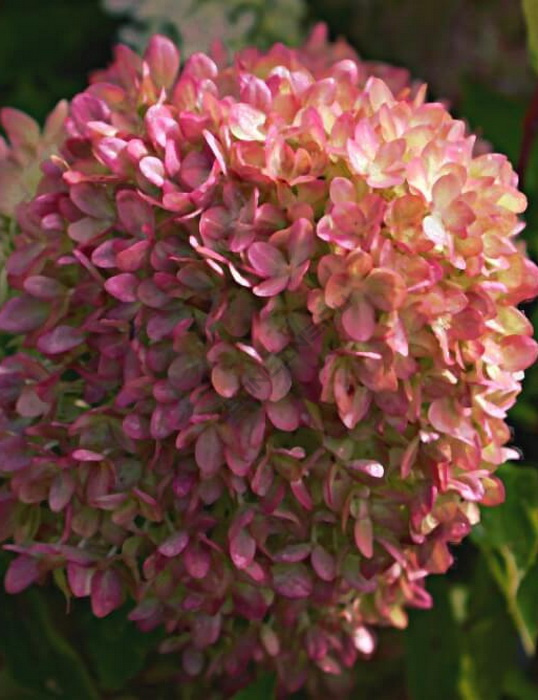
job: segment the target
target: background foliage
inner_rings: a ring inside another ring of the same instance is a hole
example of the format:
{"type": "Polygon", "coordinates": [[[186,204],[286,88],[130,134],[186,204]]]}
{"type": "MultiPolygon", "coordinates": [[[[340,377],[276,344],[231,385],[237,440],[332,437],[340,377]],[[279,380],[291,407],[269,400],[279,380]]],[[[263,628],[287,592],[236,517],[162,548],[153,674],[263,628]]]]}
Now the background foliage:
{"type": "MultiPolygon", "coordinates": [[[[388,700],[534,700],[538,697],[538,457],[538,372],[537,366],[528,373],[522,397],[511,415],[515,444],[524,451],[521,463],[505,465],[501,471],[508,492],[504,506],[484,511],[482,521],[469,540],[456,550],[456,566],[444,577],[431,577],[430,589],[436,604],[432,611],[412,611],[407,631],[381,631],[379,649],[372,661],[359,665],[351,678],[330,679],[325,695],[388,700]]],[[[467,119],[472,129],[515,162],[528,160],[523,184],[530,201],[525,237],[531,254],[538,259],[538,147],[531,149],[534,131],[538,129],[538,94],[526,48],[525,15],[529,22],[529,43],[533,66],[538,67],[538,0],[437,0],[335,0],[331,3],[312,0],[304,4],[307,21],[325,20],[334,35],[344,35],[364,56],[407,66],[418,77],[428,81],[434,98],[448,99],[457,114],[467,119]]],[[[85,601],[75,601],[67,611],[60,585],[34,588],[18,596],[8,596],[0,590],[0,700],[71,699],[157,700],[186,696],[174,681],[176,659],[156,653],[161,633],[143,634],[127,621],[125,609],[96,621],[85,601]]],[[[99,0],[0,0],[0,104],[15,106],[41,119],[61,97],[69,97],[84,87],[87,73],[106,64],[121,26],[124,37],[129,13],[105,14],[99,0]]],[[[273,678],[265,676],[237,696],[238,700],[263,700],[274,695],[273,678]]],[[[537,327],[538,308],[531,304],[526,310],[537,327]]],[[[0,554],[0,575],[6,568],[7,556],[0,554]]],[[[286,36],[286,17],[282,16],[282,38],[286,36]]]]}

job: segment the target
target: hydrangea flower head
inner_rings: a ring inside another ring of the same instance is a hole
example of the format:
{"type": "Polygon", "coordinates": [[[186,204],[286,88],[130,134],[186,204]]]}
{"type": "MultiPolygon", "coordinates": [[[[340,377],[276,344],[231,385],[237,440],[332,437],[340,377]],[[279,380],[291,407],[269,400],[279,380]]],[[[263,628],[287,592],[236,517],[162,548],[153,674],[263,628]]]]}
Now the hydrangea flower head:
{"type": "Polygon", "coordinates": [[[62,132],[68,108],[67,101],[61,101],[49,116],[42,134],[37,123],[30,117],[17,109],[5,108],[0,111],[0,124],[6,132],[7,140],[0,136],[0,234],[2,238],[0,245],[0,300],[4,301],[7,294],[7,285],[5,277],[4,262],[10,250],[12,236],[16,227],[15,214],[17,207],[32,198],[35,194],[42,175],[40,168],[41,162],[57,150],[58,145],[63,138],[62,132]]]}
{"type": "Polygon", "coordinates": [[[499,154],[473,155],[474,137],[399,70],[362,63],[345,45],[327,46],[319,29],[303,49],[244,50],[228,65],[215,56],[194,53],[183,66],[172,42],[154,36],[142,58],[120,46],[113,64],[72,100],[58,152],[45,161],[37,195],[16,210],[20,230],[6,267],[15,295],[0,308],[0,330],[21,336],[21,349],[0,364],[0,535],[15,554],[5,584],[14,593],[56,570],[64,570],[73,597],[90,596],[95,616],[105,616],[129,596],[137,601],[130,617],[147,630],[163,624],[170,636],[162,648],[179,653],[185,678],[220,678],[230,692],[247,680],[255,664],[274,668],[288,691],[302,686],[312,665],[332,675],[373,652],[375,625],[406,626],[406,606],[427,607],[432,603],[424,585],[427,574],[445,572],[452,562],[450,547],[467,535],[484,507],[502,502],[504,488],[493,472],[512,454],[505,417],[518,395],[523,372],[537,357],[531,324],[515,306],[538,293],[538,274],[517,237],[526,203],[509,162],[499,154]]]}
{"type": "Polygon", "coordinates": [[[225,3],[214,0],[102,0],[103,9],[109,13],[121,15],[125,21],[120,30],[120,38],[133,48],[143,50],[152,34],[162,32],[173,38],[179,44],[183,56],[206,50],[216,40],[235,50],[252,44],[266,49],[276,40],[295,45],[302,41],[305,10],[303,0],[274,0],[269,4],[261,0],[229,0],[225,3]]]}

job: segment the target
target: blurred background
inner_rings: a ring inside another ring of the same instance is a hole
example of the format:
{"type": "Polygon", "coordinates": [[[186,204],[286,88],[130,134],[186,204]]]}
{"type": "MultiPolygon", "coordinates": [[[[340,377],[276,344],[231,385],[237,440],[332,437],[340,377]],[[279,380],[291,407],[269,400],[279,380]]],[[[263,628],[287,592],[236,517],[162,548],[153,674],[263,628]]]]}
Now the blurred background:
{"type": "MultiPolygon", "coordinates": [[[[88,73],[107,64],[114,43],[120,39],[141,50],[152,31],[166,33],[180,45],[183,55],[208,48],[216,37],[233,49],[250,44],[265,48],[277,40],[297,45],[317,21],[325,21],[333,38],[344,36],[362,56],[407,67],[415,77],[428,83],[430,98],[446,101],[456,115],[466,119],[472,129],[515,164],[526,161],[524,189],[530,200],[525,237],[531,256],[538,259],[538,156],[532,142],[532,115],[538,112],[535,76],[528,57],[525,20],[520,0],[272,0],[75,0],[0,0],[0,106],[16,106],[42,121],[58,100],[84,89],[88,73]]],[[[436,602],[433,611],[412,611],[407,631],[381,630],[379,650],[371,661],[360,663],[348,678],[333,679],[323,692],[331,697],[394,700],[532,700],[538,699],[538,400],[538,366],[528,372],[522,397],[510,417],[514,444],[522,450],[522,462],[500,469],[508,491],[505,505],[483,513],[482,523],[455,553],[457,563],[445,577],[431,577],[429,588],[436,602]]],[[[174,682],[176,658],[156,653],[161,633],[141,634],[125,619],[128,607],[96,621],[85,601],[72,601],[67,611],[60,579],[53,584],[14,597],[0,592],[0,700],[64,698],[69,699],[161,700],[198,697],[196,689],[182,689],[174,682]]],[[[265,677],[238,695],[241,700],[262,700],[273,696],[273,678],[265,677]]],[[[534,304],[524,309],[537,325],[538,311],[534,304]]],[[[538,0],[527,0],[527,9],[533,5],[538,19],[538,0]]],[[[0,553],[0,574],[8,558],[0,553]]]]}

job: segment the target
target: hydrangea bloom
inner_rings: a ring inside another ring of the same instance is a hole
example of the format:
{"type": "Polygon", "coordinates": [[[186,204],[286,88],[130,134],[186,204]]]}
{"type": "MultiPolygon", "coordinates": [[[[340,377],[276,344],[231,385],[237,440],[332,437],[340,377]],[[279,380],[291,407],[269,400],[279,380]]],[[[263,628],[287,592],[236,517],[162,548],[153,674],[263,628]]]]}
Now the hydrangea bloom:
{"type": "Polygon", "coordinates": [[[67,116],[68,104],[63,100],[56,107],[47,119],[43,133],[40,133],[39,126],[32,118],[16,109],[6,108],[1,111],[0,122],[8,137],[7,141],[0,136],[0,300],[5,300],[7,289],[4,267],[5,259],[9,252],[12,238],[16,226],[15,215],[17,207],[34,196],[42,174],[40,168],[41,162],[58,149],[58,144],[63,138],[63,124],[67,116]]]}
{"type": "Polygon", "coordinates": [[[270,4],[260,0],[228,0],[224,3],[217,0],[102,0],[103,9],[111,13],[125,15],[128,19],[121,29],[120,38],[134,48],[143,50],[149,37],[154,33],[161,32],[171,35],[179,42],[183,56],[209,49],[215,39],[236,50],[251,44],[261,47],[268,47],[277,39],[294,45],[302,40],[305,9],[303,0],[273,0],[270,4]]]}
{"type": "Polygon", "coordinates": [[[451,566],[450,544],[459,542],[479,519],[478,505],[495,505],[504,497],[494,469],[512,455],[505,416],[519,392],[523,371],[538,355],[530,324],[515,305],[538,293],[538,274],[517,238],[525,205],[510,164],[499,154],[473,155],[474,137],[439,104],[424,102],[424,89],[411,88],[404,72],[361,63],[344,45],[326,46],[320,29],[303,49],[244,50],[228,65],[199,52],[181,67],[177,50],[166,38],[154,36],[143,58],[119,46],[114,64],[72,100],[59,153],[45,161],[37,195],[16,211],[20,230],[6,266],[15,295],[0,309],[0,329],[22,337],[22,349],[0,363],[0,536],[15,555],[7,574],[6,589],[16,593],[52,571],[66,571],[68,588],[75,597],[90,596],[95,615],[104,617],[130,594],[137,603],[130,617],[146,630],[163,624],[170,636],[162,649],[179,652],[184,677],[221,677],[230,691],[246,680],[255,663],[273,667],[289,691],[302,685],[311,666],[333,674],[374,651],[374,625],[406,625],[405,606],[430,606],[424,579],[451,566]]]}

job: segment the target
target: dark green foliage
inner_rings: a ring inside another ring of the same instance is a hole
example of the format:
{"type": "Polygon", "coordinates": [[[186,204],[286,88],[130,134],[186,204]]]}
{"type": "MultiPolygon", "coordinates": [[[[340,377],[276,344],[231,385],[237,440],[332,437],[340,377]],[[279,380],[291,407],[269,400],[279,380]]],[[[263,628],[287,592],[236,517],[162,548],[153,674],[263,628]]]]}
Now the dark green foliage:
{"type": "Polygon", "coordinates": [[[149,652],[155,649],[163,635],[161,631],[150,633],[142,633],[127,618],[129,610],[124,607],[115,611],[101,621],[92,615],[90,608],[86,605],[77,617],[77,629],[90,662],[92,670],[97,678],[100,687],[107,691],[118,691],[129,681],[144,669],[149,652]]]}
{"type": "Polygon", "coordinates": [[[241,691],[234,696],[234,700],[271,700],[274,698],[275,688],[275,678],[271,675],[267,674],[261,676],[257,681],[241,691]]]}
{"type": "Polygon", "coordinates": [[[70,97],[85,87],[87,73],[105,65],[110,60],[112,41],[118,22],[102,12],[99,0],[53,0],[46,2],[39,0],[3,0],[0,4],[0,98],[2,106],[13,106],[28,112],[41,121],[60,99],[70,97]]]}
{"type": "Polygon", "coordinates": [[[430,700],[433,696],[440,700],[451,700],[457,696],[458,681],[461,671],[462,660],[461,656],[459,635],[450,599],[449,584],[445,578],[437,577],[431,581],[429,589],[435,600],[435,607],[430,611],[412,611],[406,637],[406,665],[408,689],[413,700],[430,700]]]}
{"type": "MultiPolygon", "coordinates": [[[[62,611],[57,609],[57,596],[46,596],[43,591],[31,589],[15,597],[9,596],[0,589],[0,650],[5,664],[3,684],[14,683],[26,692],[19,697],[42,698],[58,698],[88,700],[98,700],[99,696],[97,689],[80,655],[57,627],[57,617],[62,617],[62,611]]],[[[0,699],[12,700],[11,695],[4,695],[0,685],[0,699]]],[[[5,571],[5,556],[1,570],[5,571]]]]}

